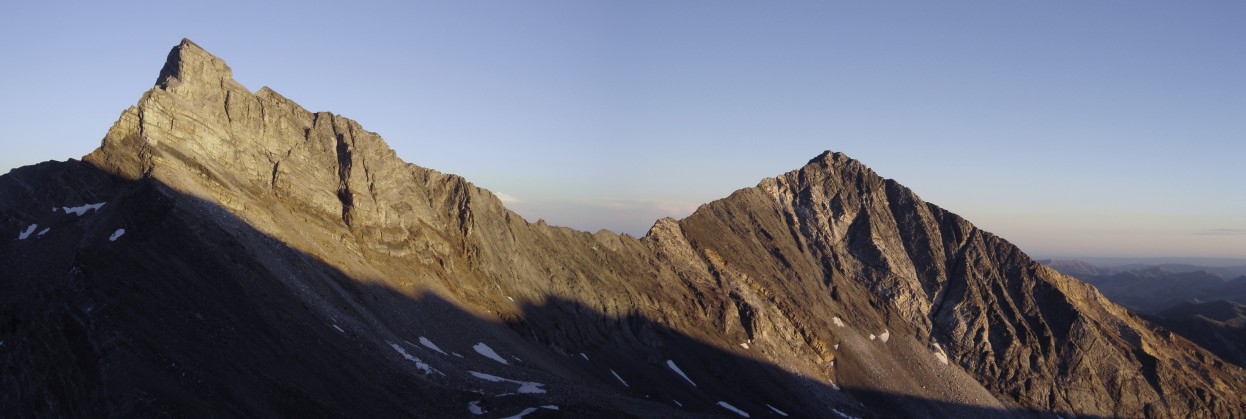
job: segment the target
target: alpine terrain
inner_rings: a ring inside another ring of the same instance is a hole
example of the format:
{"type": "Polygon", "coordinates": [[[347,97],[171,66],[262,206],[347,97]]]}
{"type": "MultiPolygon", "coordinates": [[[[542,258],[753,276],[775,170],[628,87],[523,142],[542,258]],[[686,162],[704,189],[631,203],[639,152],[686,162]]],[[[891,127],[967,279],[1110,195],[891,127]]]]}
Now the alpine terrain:
{"type": "Polygon", "coordinates": [[[1106,300],[1095,288],[1036,263],[1012,244],[921,198],[843,154],[827,152],[796,169],[702,206],[685,220],[659,219],[644,237],[585,232],[525,221],[488,192],[459,177],[402,162],[378,135],[337,114],[309,111],[267,87],[253,92],[234,81],[226,63],[185,39],[171,51],[155,85],[108,130],[99,148],[78,161],[48,162],[13,170],[0,180],[0,416],[113,417],[1179,417],[1246,417],[1246,371],[1106,300]]]}

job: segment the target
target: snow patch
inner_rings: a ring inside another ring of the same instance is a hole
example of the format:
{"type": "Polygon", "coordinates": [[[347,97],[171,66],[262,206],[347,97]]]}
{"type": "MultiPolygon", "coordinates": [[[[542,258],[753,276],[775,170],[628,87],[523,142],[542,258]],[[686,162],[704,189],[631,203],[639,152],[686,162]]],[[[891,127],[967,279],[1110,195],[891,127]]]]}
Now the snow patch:
{"type": "Polygon", "coordinates": [[[443,355],[448,355],[443,351],[435,344],[430,340],[425,337],[421,336],[420,335],[419,340],[422,345],[439,353],[443,355]]]}
{"type": "Polygon", "coordinates": [[[50,231],[50,227],[46,228],[45,228],[38,233],[37,234],[38,237],[41,237],[48,233],[50,231]]]}
{"type": "Polygon", "coordinates": [[[869,337],[870,340],[876,340],[876,335],[872,334],[870,334],[869,337]]]}
{"type": "Polygon", "coordinates": [[[477,378],[487,381],[494,382],[508,382],[520,385],[517,392],[527,394],[535,394],[544,393],[547,391],[539,387],[545,385],[540,383],[514,380],[474,371],[469,371],[469,373],[477,378]]]}
{"type": "Polygon", "coordinates": [[[889,339],[890,333],[889,335],[889,330],[885,329],[885,330],[880,336],[879,334],[879,338],[882,342],[886,343],[889,339]]]}
{"type": "Polygon", "coordinates": [[[392,342],[387,342],[394,350],[398,352],[406,359],[415,363],[417,368],[423,371],[427,374],[430,374],[434,372],[440,373],[418,358],[409,354],[399,345],[392,342]]]}
{"type": "Polygon", "coordinates": [[[75,214],[79,216],[83,216],[87,211],[94,210],[98,210],[108,202],[100,202],[102,203],[91,204],[75,207],[62,207],[62,210],[67,214],[75,214]]]}
{"type": "Polygon", "coordinates": [[[742,348],[746,349],[749,349],[749,345],[746,343],[741,343],[739,344],[742,348]]]}
{"type": "Polygon", "coordinates": [[[578,354],[580,356],[587,361],[591,360],[589,358],[585,353],[582,352],[578,354]]]}
{"type": "Polygon", "coordinates": [[[716,404],[743,417],[750,417],[749,414],[739,409],[724,401],[720,401],[716,404]]]}
{"type": "Polygon", "coordinates": [[[684,406],[680,402],[676,400],[672,400],[673,403],[677,405],[677,406],[682,408],[684,406]]]}
{"type": "Polygon", "coordinates": [[[480,400],[478,400],[469,402],[468,407],[469,412],[475,415],[482,415],[486,412],[479,406],[480,400]]]}
{"type": "Polygon", "coordinates": [[[839,416],[846,419],[859,419],[859,418],[849,415],[840,411],[836,409],[832,409],[833,413],[834,413],[839,416]]]}
{"type": "MultiPolygon", "coordinates": [[[[537,411],[538,409],[534,407],[530,408],[526,408],[518,414],[504,419],[518,419],[522,417],[537,411]]],[[[558,406],[552,405],[547,405],[539,407],[544,409],[558,411],[559,410],[558,406]]]]}
{"type": "Polygon", "coordinates": [[[787,413],[769,404],[766,404],[767,407],[776,413],[780,415],[785,417],[789,416],[787,413]]]}
{"type": "Polygon", "coordinates": [[[332,324],[332,327],[342,333],[345,333],[345,330],[344,330],[336,324],[332,324]]]}
{"type": "Polygon", "coordinates": [[[537,408],[531,407],[530,408],[526,408],[522,411],[515,415],[503,419],[520,419],[527,415],[532,413],[538,410],[537,408]]]}
{"type": "Polygon", "coordinates": [[[115,231],[114,232],[109,238],[109,242],[114,241],[121,237],[121,236],[125,234],[126,230],[124,228],[120,228],[115,231]]]}
{"type": "Polygon", "coordinates": [[[686,380],[695,387],[697,386],[679,367],[675,364],[673,360],[667,360],[667,366],[686,380]]]}
{"type": "Polygon", "coordinates": [[[510,365],[508,361],[507,361],[485,343],[481,342],[473,346],[474,350],[481,355],[496,361],[505,365],[510,365]]]}
{"type": "Polygon", "coordinates": [[[942,364],[947,365],[949,364],[949,360],[947,355],[942,349],[938,343],[933,344],[935,349],[934,354],[935,356],[942,364]]]}
{"type": "Polygon", "coordinates": [[[610,371],[618,381],[619,381],[626,387],[630,387],[631,386],[612,369],[610,369],[610,371]]]}
{"type": "Polygon", "coordinates": [[[837,316],[832,319],[834,324],[839,327],[844,327],[846,326],[844,322],[838,317],[837,316]]]}
{"type": "Polygon", "coordinates": [[[31,224],[27,229],[19,234],[18,240],[24,240],[28,238],[32,234],[33,234],[35,230],[38,226],[37,224],[31,224]]]}
{"type": "Polygon", "coordinates": [[[450,353],[454,356],[461,358],[463,358],[463,355],[460,354],[456,352],[455,352],[450,353]]]}

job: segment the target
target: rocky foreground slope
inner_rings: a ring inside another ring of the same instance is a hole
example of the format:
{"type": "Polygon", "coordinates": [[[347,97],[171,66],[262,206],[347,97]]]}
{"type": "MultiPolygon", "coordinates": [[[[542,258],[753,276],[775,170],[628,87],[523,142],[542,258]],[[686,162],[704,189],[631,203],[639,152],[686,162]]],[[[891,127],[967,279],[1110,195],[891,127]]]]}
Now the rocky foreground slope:
{"type": "Polygon", "coordinates": [[[492,194],[458,177],[403,163],[379,136],[338,115],[310,112],[266,87],[254,93],[235,82],[226,63],[185,40],[170,53],[156,85],[110,129],[99,148],[80,161],[52,162],[17,169],[0,178],[0,407],[7,416],[43,416],[546,417],[1002,416],[1239,417],[1246,415],[1246,372],[1106,301],[1094,288],[1037,264],[1016,248],[839,153],[824,153],[802,167],[705,205],[684,220],[660,219],[644,238],[526,223],[492,194]]]}

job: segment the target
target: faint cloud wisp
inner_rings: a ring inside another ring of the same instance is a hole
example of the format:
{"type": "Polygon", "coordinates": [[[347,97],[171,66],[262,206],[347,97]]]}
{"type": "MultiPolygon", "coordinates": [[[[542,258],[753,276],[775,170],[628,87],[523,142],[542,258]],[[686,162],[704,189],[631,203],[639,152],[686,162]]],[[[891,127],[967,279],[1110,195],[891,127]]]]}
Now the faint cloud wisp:
{"type": "Polygon", "coordinates": [[[511,195],[499,192],[493,192],[498,198],[501,202],[509,204],[514,203],[519,203],[523,201],[511,195]]]}

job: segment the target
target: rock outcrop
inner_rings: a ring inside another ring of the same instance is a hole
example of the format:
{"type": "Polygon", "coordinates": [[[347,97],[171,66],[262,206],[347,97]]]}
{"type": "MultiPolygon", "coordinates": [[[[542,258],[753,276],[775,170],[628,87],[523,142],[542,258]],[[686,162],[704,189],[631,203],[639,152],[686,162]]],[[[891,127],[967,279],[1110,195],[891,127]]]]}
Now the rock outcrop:
{"type": "Polygon", "coordinates": [[[266,87],[254,93],[233,81],[228,65],[187,40],[173,49],[155,85],[111,127],[99,148],[80,161],[26,166],[0,178],[0,248],[2,318],[0,322],[0,410],[35,416],[407,416],[530,415],[679,417],[726,416],[1010,416],[1234,417],[1246,415],[1246,372],[1108,302],[1092,287],[1037,264],[1014,246],[838,153],[824,153],[800,168],[705,205],[684,220],[660,219],[643,238],[527,223],[492,194],[460,178],[402,162],[378,135],[339,115],[310,112],[266,87]]]}

